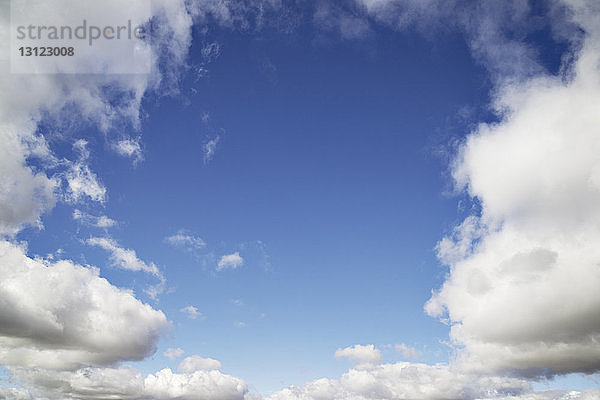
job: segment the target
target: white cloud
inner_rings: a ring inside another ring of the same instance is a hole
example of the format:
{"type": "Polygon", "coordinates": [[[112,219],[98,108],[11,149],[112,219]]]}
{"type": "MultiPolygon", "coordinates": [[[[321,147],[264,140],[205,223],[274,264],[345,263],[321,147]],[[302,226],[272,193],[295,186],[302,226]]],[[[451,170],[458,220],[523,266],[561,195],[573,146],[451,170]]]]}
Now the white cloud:
{"type": "MultiPolygon", "coordinates": [[[[151,40],[150,74],[125,75],[121,74],[70,75],[60,74],[11,74],[7,56],[10,30],[10,1],[0,1],[0,40],[2,44],[0,65],[0,143],[0,234],[14,234],[26,226],[41,226],[40,216],[55,205],[55,196],[74,203],[88,198],[94,201],[105,201],[106,190],[83,159],[75,162],[58,161],[47,143],[53,132],[47,133],[48,138],[37,132],[37,124],[44,119],[50,120],[57,130],[71,130],[75,127],[91,125],[108,134],[111,127],[120,122],[139,130],[139,111],[142,98],[148,89],[166,90],[182,65],[191,40],[190,30],[192,22],[183,1],[153,1],[152,9],[132,4],[125,8],[120,0],[108,0],[92,6],[60,0],[48,6],[32,7],[27,11],[29,20],[48,20],[75,24],[92,17],[100,21],[114,21],[115,15],[127,15],[134,25],[140,25],[154,16],[161,26],[161,34],[151,40]],[[169,57],[169,63],[159,64],[159,54],[169,57]],[[41,160],[34,169],[29,162],[34,158],[41,160]],[[57,181],[65,179],[64,189],[57,181]],[[54,192],[60,189],[65,192],[56,196],[54,192]]],[[[131,58],[102,47],[95,46],[93,65],[117,65],[131,58]]],[[[90,60],[81,58],[65,60],[77,67],[84,67],[90,60]]],[[[55,62],[46,58],[26,60],[34,68],[41,63],[55,62]]]]}
{"type": "Polygon", "coordinates": [[[202,318],[203,314],[194,306],[190,305],[181,309],[180,311],[186,314],[187,314],[188,318],[191,319],[195,319],[202,318]]]}
{"type": "MultiPolygon", "coordinates": [[[[409,399],[432,400],[597,400],[600,393],[596,388],[584,392],[548,391],[532,392],[526,382],[512,378],[480,378],[454,372],[446,366],[430,366],[422,364],[396,363],[349,370],[339,379],[321,379],[285,389],[271,395],[265,400],[312,400],[335,399],[362,400],[405,400],[409,399]]],[[[242,400],[261,399],[261,396],[250,393],[244,381],[216,370],[198,370],[188,373],[175,373],[170,369],[164,369],[145,377],[130,365],[111,368],[85,368],[75,371],[13,370],[13,375],[26,384],[30,391],[0,388],[0,396],[7,392],[6,398],[16,400],[33,398],[32,394],[40,394],[43,398],[58,399],[106,399],[110,398],[156,400],[202,400],[242,400]]]]}
{"type": "Polygon", "coordinates": [[[236,269],[240,267],[244,264],[244,259],[240,255],[238,251],[234,253],[222,256],[218,262],[216,270],[219,271],[226,269],[236,269]]]}
{"type": "Polygon", "coordinates": [[[180,357],[185,353],[183,349],[179,348],[169,348],[162,354],[166,357],[172,360],[173,360],[180,357]]]}
{"type": "Polygon", "coordinates": [[[203,239],[198,236],[189,233],[184,230],[179,230],[176,234],[169,236],[165,238],[165,242],[175,247],[182,248],[190,252],[192,252],[206,247],[206,243],[203,239]]]}
{"type": "MultiPolygon", "coordinates": [[[[248,392],[247,385],[239,378],[224,374],[217,370],[199,370],[189,373],[178,374],[167,368],[145,377],[137,370],[130,366],[120,366],[113,368],[101,368],[93,367],[85,368],[75,371],[61,371],[13,369],[13,375],[28,386],[30,392],[37,398],[64,399],[98,399],[165,400],[244,400],[248,392]]],[[[26,392],[22,391],[19,398],[28,398],[26,392]]]]}
{"type": "Polygon", "coordinates": [[[67,183],[67,190],[66,199],[71,202],[79,202],[85,197],[97,202],[104,202],[106,199],[106,188],[101,184],[96,175],[92,172],[87,164],[89,153],[87,149],[87,142],[82,139],[75,141],[73,148],[79,152],[80,156],[78,162],[68,163],[70,168],[64,173],[64,178],[67,183]]]}
{"type": "Polygon", "coordinates": [[[134,164],[136,164],[140,162],[144,159],[141,147],[140,142],[141,137],[139,136],[134,139],[130,138],[122,139],[117,141],[112,144],[112,148],[121,156],[131,158],[134,164]]]}
{"type": "MultiPolygon", "coordinates": [[[[494,397],[493,400],[596,400],[600,398],[600,390],[596,389],[591,389],[584,392],[557,390],[552,390],[533,392],[515,396],[503,397],[494,397]]],[[[489,400],[492,398],[481,399],[484,400],[489,400]]]]}
{"type": "Polygon", "coordinates": [[[238,321],[234,322],[234,327],[240,329],[245,327],[248,325],[245,322],[241,321],[238,321]]]}
{"type": "Polygon", "coordinates": [[[91,237],[85,241],[89,245],[99,247],[109,252],[110,254],[109,258],[113,266],[126,270],[137,271],[143,271],[151,274],[155,276],[162,276],[157,266],[153,263],[148,264],[138,258],[136,252],[131,249],[127,249],[120,247],[114,239],[107,237],[91,237]]]}
{"type": "Polygon", "coordinates": [[[241,299],[233,299],[232,298],[231,303],[237,306],[243,306],[244,304],[243,300],[241,299]]]}
{"type": "Polygon", "coordinates": [[[459,226],[454,237],[443,239],[438,246],[439,257],[451,266],[448,279],[426,305],[428,314],[450,318],[452,342],[465,348],[457,354],[458,362],[483,371],[506,371],[527,376],[563,374],[574,372],[590,373],[600,371],[600,290],[600,250],[597,245],[600,241],[600,113],[597,106],[600,102],[600,10],[589,2],[573,0],[573,18],[586,32],[587,37],[575,62],[563,77],[545,76],[501,87],[495,105],[504,118],[498,123],[481,125],[467,138],[455,162],[453,173],[456,184],[481,202],[481,216],[472,216],[459,226]]]}
{"type": "Polygon", "coordinates": [[[76,208],[73,212],[72,217],[76,220],[83,224],[100,228],[108,228],[113,227],[117,225],[117,221],[114,220],[106,216],[94,216],[90,214],[83,212],[76,208]]]}
{"type": "Polygon", "coordinates": [[[211,161],[213,157],[216,150],[216,148],[220,140],[220,137],[218,134],[204,143],[202,149],[204,162],[207,163],[211,161]]]}
{"type": "Polygon", "coordinates": [[[372,344],[366,345],[357,345],[359,344],[341,349],[337,349],[334,355],[337,358],[347,358],[359,365],[368,363],[377,364],[381,363],[382,359],[382,355],[380,351],[372,344]]]}
{"type": "Polygon", "coordinates": [[[247,385],[241,379],[224,374],[217,370],[203,371],[198,371],[188,374],[175,374],[169,369],[164,369],[154,374],[148,375],[144,380],[145,394],[152,399],[162,400],[173,399],[198,400],[243,400],[248,390],[247,385]]]}
{"type": "MultiPolygon", "coordinates": [[[[128,291],[116,288],[98,275],[98,270],[79,266],[67,260],[55,262],[26,256],[24,249],[8,242],[0,243],[0,361],[26,389],[0,389],[0,398],[65,398],[214,399],[242,399],[247,390],[243,381],[214,371],[198,371],[189,375],[163,370],[144,379],[139,372],[130,367],[117,366],[123,360],[140,360],[154,352],[157,339],[170,326],[163,313],[143,304],[128,291]],[[97,368],[109,364],[116,368],[97,368]]],[[[86,75],[52,74],[11,74],[7,60],[10,7],[9,1],[1,0],[0,8],[0,144],[0,235],[14,235],[27,226],[42,226],[41,216],[55,205],[55,197],[71,203],[86,201],[106,202],[106,189],[89,166],[89,154],[84,141],[75,141],[75,149],[81,152],[77,161],[58,160],[48,144],[54,132],[66,131],[70,134],[80,127],[101,130],[109,144],[113,142],[114,127],[139,130],[141,99],[151,90],[166,93],[176,91],[179,69],[184,66],[191,39],[192,16],[186,6],[194,7],[197,15],[204,6],[180,0],[152,0],[152,8],[137,7],[143,2],[125,4],[121,1],[85,2],[60,1],[29,9],[29,18],[78,23],[89,17],[102,21],[114,21],[115,15],[129,17],[133,25],[140,25],[152,19],[158,28],[149,43],[152,57],[142,66],[150,68],[150,74],[94,74],[86,75]],[[45,139],[38,131],[38,123],[48,120],[54,128],[45,139]]],[[[146,271],[164,280],[154,265],[140,261],[133,250],[122,249],[112,239],[92,238],[90,243],[104,248],[112,253],[113,262],[122,268],[146,271]]],[[[120,63],[128,57],[95,46],[93,65],[110,66],[120,63]]],[[[137,159],[141,157],[140,142],[124,140],[116,143],[116,151],[137,159]]],[[[113,224],[111,219],[99,217],[92,223],[106,227],[113,224]]],[[[28,59],[33,67],[48,60],[28,59]]],[[[68,60],[77,68],[78,59],[68,60]]]]}
{"type": "Polygon", "coordinates": [[[5,241],[0,241],[0,291],[2,300],[0,304],[0,364],[7,366],[55,369],[69,369],[91,364],[107,364],[125,360],[140,360],[154,352],[157,339],[170,326],[164,314],[137,300],[129,291],[118,289],[98,275],[98,269],[82,267],[66,260],[51,262],[41,259],[32,259],[26,255],[23,248],[5,241]]]}
{"type": "Polygon", "coordinates": [[[24,389],[11,388],[2,386],[0,386],[0,399],[7,400],[31,400],[32,398],[31,393],[24,389]]]}
{"type": "Polygon", "coordinates": [[[91,246],[96,246],[102,248],[110,253],[109,258],[112,266],[126,270],[135,271],[142,271],[151,274],[159,281],[157,284],[148,286],[144,291],[153,299],[157,300],[159,295],[164,292],[166,284],[166,279],[154,263],[146,263],[138,258],[135,250],[122,248],[118,244],[115,240],[109,237],[91,237],[84,242],[91,246]]]}
{"type": "Polygon", "coordinates": [[[36,171],[27,165],[26,158],[32,151],[24,139],[34,139],[33,129],[28,125],[22,132],[15,126],[11,124],[7,125],[0,124],[0,178],[0,234],[14,234],[27,225],[41,226],[40,215],[54,206],[55,202],[54,191],[58,183],[47,177],[44,172],[36,171]]]}
{"type": "Polygon", "coordinates": [[[454,370],[446,365],[429,365],[417,363],[400,362],[393,364],[361,364],[345,373],[338,379],[319,379],[300,386],[293,386],[275,393],[266,399],[271,400],[310,400],[327,399],[376,400],[380,399],[393,400],[419,399],[428,400],[446,400],[453,399],[468,400],[519,394],[530,391],[529,385],[526,381],[513,378],[472,375],[459,371],[454,370]]]}
{"type": "Polygon", "coordinates": [[[198,355],[194,355],[184,359],[178,366],[178,370],[182,373],[191,374],[197,371],[210,370],[217,370],[221,369],[221,363],[217,360],[209,358],[204,358],[198,355]]]}

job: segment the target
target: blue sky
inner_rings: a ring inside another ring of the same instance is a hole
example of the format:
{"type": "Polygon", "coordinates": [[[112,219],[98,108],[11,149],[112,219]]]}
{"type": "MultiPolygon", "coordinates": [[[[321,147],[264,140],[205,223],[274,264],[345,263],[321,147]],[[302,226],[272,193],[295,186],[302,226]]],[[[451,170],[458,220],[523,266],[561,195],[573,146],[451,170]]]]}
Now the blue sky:
{"type": "Polygon", "coordinates": [[[461,1],[426,9],[410,1],[263,4],[262,14],[249,4],[221,2],[162,4],[153,10],[158,26],[172,34],[157,37],[151,48],[158,56],[155,71],[138,82],[134,75],[21,75],[2,72],[3,85],[11,90],[31,80],[42,100],[29,106],[7,95],[1,128],[7,154],[24,154],[5,162],[0,217],[5,266],[45,264],[36,274],[58,270],[59,260],[72,260],[73,270],[58,281],[70,282],[80,271],[96,271],[124,298],[131,292],[136,300],[128,311],[91,290],[101,284],[96,276],[74,291],[94,300],[89,310],[72,302],[59,284],[55,293],[58,304],[47,310],[37,295],[3,288],[8,304],[32,305],[32,314],[2,319],[0,361],[8,374],[0,398],[102,398],[118,388],[131,398],[247,398],[272,395],[271,399],[462,398],[516,398],[563,399],[568,390],[583,391],[574,398],[595,399],[597,382],[598,295],[593,292],[595,251],[587,246],[595,240],[597,164],[591,152],[599,142],[593,100],[598,94],[598,66],[586,68],[585,60],[596,57],[598,9],[587,15],[578,2],[490,5],[465,9],[461,1]],[[45,349],[44,329],[36,325],[37,310],[60,324],[63,333],[54,340],[60,359],[75,360],[73,366],[52,365],[52,355],[24,357],[25,351],[45,349]],[[81,336],[98,334],[98,342],[70,345],[69,326],[81,336]],[[112,334],[131,342],[132,356],[111,343],[112,334]],[[62,392],[46,382],[68,382],[73,392],[62,392]],[[144,340],[126,331],[133,325],[150,336],[144,340]],[[44,143],[41,150],[30,144],[11,147],[14,130],[19,143],[44,143]],[[64,315],[92,322],[82,327],[64,315]],[[124,388],[125,378],[144,388],[124,388]],[[38,204],[22,212],[15,204],[38,204]],[[33,342],[14,346],[14,337],[33,342]],[[580,194],[580,208],[568,206],[580,194]],[[70,355],[74,348],[94,355],[70,355]],[[564,287],[564,275],[572,278],[571,288],[564,287]],[[84,393],[91,384],[97,397],[84,393]],[[564,156],[564,164],[548,162],[564,156]]]}

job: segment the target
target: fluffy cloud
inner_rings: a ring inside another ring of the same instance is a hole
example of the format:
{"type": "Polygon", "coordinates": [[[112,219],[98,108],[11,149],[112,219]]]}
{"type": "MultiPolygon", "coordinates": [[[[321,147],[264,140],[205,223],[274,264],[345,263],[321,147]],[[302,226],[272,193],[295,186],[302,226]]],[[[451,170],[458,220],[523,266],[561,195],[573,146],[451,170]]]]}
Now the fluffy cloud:
{"type": "Polygon", "coordinates": [[[381,363],[382,359],[382,353],[372,344],[367,345],[356,345],[348,347],[341,349],[337,349],[334,355],[337,358],[347,358],[355,362],[359,365],[368,363],[377,364],[381,363]]]}
{"type": "Polygon", "coordinates": [[[247,385],[241,379],[224,374],[217,370],[203,371],[196,371],[190,374],[175,374],[169,369],[164,369],[148,376],[144,380],[145,393],[153,399],[162,400],[172,399],[193,400],[230,400],[243,399],[248,391],[247,385]]]}
{"type": "MultiPolygon", "coordinates": [[[[61,1],[29,7],[27,18],[61,22],[57,26],[92,18],[96,21],[115,22],[115,16],[127,16],[135,26],[151,21],[158,29],[153,29],[151,40],[141,46],[148,63],[133,63],[149,69],[149,74],[93,74],[77,75],[61,74],[60,62],[70,61],[75,69],[99,65],[111,68],[127,66],[128,55],[95,45],[92,59],[70,58],[55,58],[58,74],[11,74],[8,58],[10,4],[8,0],[0,0],[0,143],[0,235],[14,235],[27,226],[42,226],[41,215],[54,207],[56,197],[70,203],[106,200],[106,190],[89,164],[89,155],[85,141],[73,139],[79,155],[75,161],[58,159],[48,145],[50,136],[65,129],[67,138],[79,128],[90,126],[101,131],[117,153],[140,160],[141,148],[138,139],[113,139],[115,127],[139,131],[142,99],[150,89],[165,93],[177,91],[178,71],[184,66],[191,39],[192,14],[199,16],[207,5],[179,0],[154,0],[151,7],[144,7],[144,2],[124,3],[118,0],[110,0],[99,3],[61,1]],[[38,130],[38,123],[47,121],[54,129],[45,131],[46,138],[38,130]]],[[[157,339],[170,325],[163,314],[136,299],[131,292],[117,288],[98,276],[98,269],[82,267],[67,260],[56,262],[28,257],[24,248],[8,242],[0,241],[0,361],[26,389],[0,389],[0,398],[20,399],[33,398],[82,399],[132,398],[141,399],[242,399],[247,391],[244,382],[216,371],[196,371],[190,374],[175,374],[167,369],[145,378],[133,368],[117,365],[122,361],[143,359],[154,352],[157,339]]],[[[145,271],[161,278],[157,268],[138,259],[134,251],[122,248],[111,238],[91,238],[89,243],[110,251],[113,263],[122,268],[145,271]]],[[[113,224],[111,219],[74,212],[74,218],[103,228],[113,224]]],[[[31,68],[41,67],[46,60],[30,58],[26,60],[31,68]]]]}
{"type": "Polygon", "coordinates": [[[114,363],[125,360],[140,360],[154,352],[156,343],[161,334],[170,326],[164,314],[137,300],[129,291],[118,289],[99,276],[97,269],[85,268],[65,260],[52,263],[46,260],[27,257],[22,247],[5,241],[0,241],[0,364],[10,366],[55,369],[71,369],[86,365],[114,363]]]}
{"type": "MultiPolygon", "coordinates": [[[[34,153],[35,145],[38,141],[32,132],[32,128],[28,126],[24,131],[20,131],[15,125],[0,125],[0,173],[0,234],[14,234],[27,225],[34,225],[41,226],[40,215],[54,206],[55,202],[54,190],[57,185],[56,181],[47,177],[44,173],[27,166],[26,160],[28,155],[34,153]]],[[[45,151],[42,157],[47,157],[49,152],[45,151]]]]}
{"type": "Polygon", "coordinates": [[[450,265],[450,275],[442,287],[426,305],[427,313],[436,316],[446,316],[450,319],[452,340],[465,349],[458,354],[458,360],[475,369],[516,372],[525,376],[553,375],[574,372],[592,373],[600,370],[600,291],[600,251],[597,244],[600,240],[600,118],[600,7],[594,2],[570,1],[574,20],[587,34],[575,63],[567,69],[563,77],[542,76],[520,84],[502,86],[494,106],[504,115],[500,123],[480,125],[465,141],[453,169],[454,180],[481,203],[481,216],[471,216],[457,228],[453,236],[442,240],[438,247],[440,258],[450,265]]]}
{"type": "MultiPolygon", "coordinates": [[[[177,70],[182,66],[191,40],[190,31],[192,21],[183,1],[153,1],[153,7],[133,6],[126,9],[121,1],[110,0],[91,8],[86,4],[68,2],[66,6],[56,3],[46,7],[30,7],[27,17],[31,20],[46,20],[79,23],[84,19],[92,17],[100,21],[114,21],[114,15],[127,15],[134,24],[141,25],[153,17],[161,24],[161,32],[148,43],[150,74],[119,75],[115,74],[66,75],[62,74],[11,74],[7,55],[10,33],[10,2],[2,0],[0,4],[0,38],[3,44],[0,64],[0,122],[0,234],[13,234],[28,225],[41,225],[40,216],[55,205],[55,190],[64,186],[64,193],[60,197],[72,202],[85,200],[104,201],[106,190],[83,159],[73,162],[57,162],[44,136],[37,131],[37,124],[44,118],[51,120],[54,127],[67,129],[91,123],[107,134],[116,123],[128,124],[135,129],[139,128],[139,114],[142,98],[148,89],[165,89],[177,70]],[[162,63],[158,53],[169,56],[169,63],[162,63]],[[34,157],[41,160],[34,168],[29,164],[34,157]],[[59,185],[59,180],[63,180],[65,185],[59,185]]],[[[94,47],[94,61],[104,65],[117,65],[130,58],[108,48],[94,47]]],[[[82,67],[91,60],[78,57],[67,60],[77,68],[82,67]]],[[[40,58],[26,60],[34,70],[37,63],[54,62],[40,58]]],[[[120,145],[121,149],[133,147],[120,145]]]]}
{"type": "Polygon", "coordinates": [[[222,256],[218,262],[216,270],[219,271],[226,269],[236,269],[242,266],[245,260],[240,256],[239,252],[234,253],[222,256]]]}
{"type": "Polygon", "coordinates": [[[519,394],[529,390],[529,384],[521,379],[498,377],[483,377],[454,370],[446,365],[430,365],[414,363],[400,362],[393,364],[363,364],[349,370],[336,380],[328,379],[321,379],[310,382],[302,386],[293,386],[278,392],[267,398],[271,400],[302,400],[335,399],[365,400],[369,399],[404,400],[410,399],[439,400],[459,399],[464,400],[489,397],[495,397],[519,394]]]}
{"type": "Polygon", "coordinates": [[[21,382],[25,382],[30,389],[30,393],[14,391],[9,393],[19,395],[15,399],[37,397],[56,399],[120,399],[169,400],[173,399],[186,400],[243,400],[248,392],[247,386],[241,379],[224,374],[217,370],[206,371],[202,370],[181,374],[174,373],[169,369],[164,369],[145,377],[135,368],[127,366],[112,368],[85,368],[75,371],[62,371],[13,369],[13,373],[21,382]]]}
{"type": "Polygon", "coordinates": [[[197,371],[210,370],[217,370],[221,369],[221,363],[217,360],[209,358],[204,358],[198,355],[194,355],[184,359],[178,366],[178,370],[182,373],[191,374],[197,371]]]}

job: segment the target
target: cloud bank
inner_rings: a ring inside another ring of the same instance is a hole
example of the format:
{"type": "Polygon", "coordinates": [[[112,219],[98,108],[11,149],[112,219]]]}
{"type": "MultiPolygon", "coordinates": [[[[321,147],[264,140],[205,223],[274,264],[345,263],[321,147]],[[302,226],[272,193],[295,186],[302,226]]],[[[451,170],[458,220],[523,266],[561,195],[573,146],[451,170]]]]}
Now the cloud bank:
{"type": "Polygon", "coordinates": [[[464,349],[458,352],[459,361],[477,369],[509,372],[532,377],[578,372],[591,373],[600,371],[600,317],[600,294],[596,289],[600,284],[600,253],[596,244],[600,238],[600,188],[598,152],[600,148],[600,33],[599,6],[593,2],[573,1],[573,18],[586,32],[585,40],[575,62],[560,76],[540,76],[523,84],[501,86],[494,106],[503,116],[499,123],[480,125],[466,140],[453,166],[454,181],[481,203],[481,214],[468,217],[451,236],[441,241],[438,247],[439,257],[451,267],[448,279],[426,305],[426,311],[433,316],[447,316],[451,324],[451,340],[464,349]]]}

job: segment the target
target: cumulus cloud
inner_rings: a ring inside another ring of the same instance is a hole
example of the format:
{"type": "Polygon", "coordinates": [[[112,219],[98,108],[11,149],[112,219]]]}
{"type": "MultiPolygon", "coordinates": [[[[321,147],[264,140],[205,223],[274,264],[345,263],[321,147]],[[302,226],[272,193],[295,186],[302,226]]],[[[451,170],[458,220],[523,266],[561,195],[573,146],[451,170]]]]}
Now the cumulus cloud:
{"type": "MultiPolygon", "coordinates": [[[[482,214],[470,217],[437,246],[440,259],[451,267],[447,281],[426,306],[428,313],[450,319],[452,341],[462,348],[453,366],[405,363],[383,364],[374,347],[355,346],[337,351],[359,363],[337,380],[322,379],[275,393],[271,399],[472,399],[476,398],[561,399],[598,399],[600,393],[530,392],[526,381],[492,375],[504,371],[530,376],[599,371],[600,310],[598,263],[600,168],[596,160],[599,148],[598,7],[593,1],[571,0],[564,2],[573,12],[560,29],[579,25],[586,36],[575,64],[563,76],[529,79],[542,71],[531,48],[517,40],[523,35],[511,30],[506,36],[501,22],[516,21],[515,26],[527,26],[529,11],[526,2],[488,2],[483,6],[463,7],[457,18],[450,18],[462,2],[433,0],[423,1],[359,0],[372,18],[400,28],[412,24],[427,26],[434,20],[454,21],[469,33],[471,49],[496,77],[510,77],[498,89],[497,110],[505,116],[499,124],[482,124],[465,142],[454,166],[454,180],[482,203],[482,214]]],[[[244,381],[217,371],[191,367],[179,375],[167,368],[144,378],[140,372],[127,366],[99,367],[127,360],[139,360],[154,352],[156,340],[169,325],[164,315],[98,276],[98,271],[65,260],[56,262],[26,256],[24,248],[5,241],[0,242],[0,362],[41,398],[241,399],[248,394],[244,381]]],[[[57,164],[66,170],[53,175],[57,162],[37,126],[43,116],[97,126],[107,136],[114,125],[124,121],[138,131],[141,101],[148,89],[169,89],[186,57],[191,38],[192,17],[204,22],[213,17],[222,24],[250,29],[248,10],[259,26],[269,2],[257,2],[255,7],[219,1],[192,2],[156,0],[151,13],[141,11],[132,17],[137,24],[153,19],[160,28],[151,42],[150,75],[9,75],[6,62],[0,62],[0,142],[0,235],[14,235],[27,226],[41,226],[41,215],[53,207],[57,196],[71,202],[106,200],[106,190],[90,167],[85,141],[75,141],[80,159],[57,164]],[[30,160],[37,157],[41,164],[34,167],[30,160]]],[[[111,238],[91,238],[91,244],[108,250],[117,267],[160,275],[157,267],[139,260],[133,250],[123,249],[111,238]]],[[[347,14],[341,12],[331,26],[345,37],[357,37],[365,31],[347,14]]],[[[139,142],[126,139],[115,143],[116,152],[135,159],[142,154],[139,142]]],[[[122,11],[122,2],[110,0],[90,11],[108,17],[122,11]]],[[[241,267],[244,261],[238,252],[221,257],[216,270],[241,267]]],[[[26,390],[0,388],[0,398],[30,398],[26,390]]],[[[0,1],[0,32],[8,32],[8,1],[0,1]]],[[[79,22],[91,3],[72,3],[72,15],[79,22]]],[[[102,63],[118,62],[120,54],[101,53],[102,63]]],[[[203,149],[205,156],[213,156],[217,141],[203,149]]],[[[201,315],[194,306],[183,309],[193,318],[201,315]]],[[[332,14],[326,10],[323,21],[330,23],[332,14]]]]}
{"type": "Polygon", "coordinates": [[[217,360],[209,358],[204,358],[198,355],[194,355],[184,359],[178,366],[178,370],[182,373],[191,374],[197,371],[210,370],[217,370],[221,369],[221,363],[217,360]]]}
{"type": "Polygon", "coordinates": [[[181,309],[180,312],[187,314],[188,318],[191,319],[195,319],[202,318],[203,314],[199,311],[197,307],[190,305],[181,309]]]}
{"type": "Polygon", "coordinates": [[[243,380],[223,373],[214,369],[209,371],[199,370],[189,374],[175,374],[169,369],[164,369],[154,374],[148,375],[144,380],[144,384],[145,392],[150,398],[160,400],[174,399],[197,400],[242,400],[248,392],[247,386],[243,380]]]}
{"type": "Polygon", "coordinates": [[[175,247],[182,248],[189,252],[193,252],[201,249],[206,247],[206,243],[203,239],[184,230],[179,230],[176,234],[169,236],[165,238],[165,242],[175,247]]]}
{"type": "MultiPolygon", "coordinates": [[[[118,0],[95,2],[65,2],[39,3],[27,10],[29,20],[56,21],[55,25],[80,24],[83,19],[115,23],[115,16],[125,16],[135,25],[155,24],[151,40],[139,46],[147,62],[128,64],[130,56],[96,45],[91,58],[30,58],[26,61],[32,69],[41,68],[46,61],[54,64],[56,74],[11,74],[8,61],[9,1],[0,0],[0,143],[0,235],[14,235],[27,226],[42,226],[41,216],[53,208],[57,198],[71,204],[89,201],[105,202],[107,190],[90,166],[90,154],[85,140],[77,140],[77,128],[88,127],[101,131],[110,147],[118,153],[138,161],[142,158],[139,137],[114,141],[115,128],[139,131],[142,99],[150,91],[169,93],[177,90],[179,72],[185,65],[191,38],[191,28],[194,16],[199,18],[206,5],[182,0],[154,0],[149,8],[145,2],[124,3],[118,0]],[[143,74],[63,74],[62,66],[82,71],[88,68],[117,68],[134,66],[149,69],[143,74]],[[49,145],[53,135],[60,135],[61,139],[73,137],[76,160],[59,159],[49,145]],[[38,124],[47,121],[55,128],[42,133],[38,129],[38,124]]],[[[19,399],[39,398],[74,399],[134,398],[139,399],[242,399],[247,391],[244,382],[215,370],[176,375],[167,369],[145,377],[133,368],[119,365],[122,361],[141,360],[154,352],[157,340],[170,325],[163,313],[138,301],[130,291],[118,289],[99,276],[97,269],[83,267],[67,260],[56,261],[27,257],[25,248],[6,241],[0,241],[0,363],[8,368],[12,378],[23,385],[24,389],[0,388],[0,398],[19,399]]],[[[88,243],[110,251],[113,263],[120,268],[145,271],[163,279],[155,265],[140,261],[133,250],[123,249],[111,238],[91,238],[88,243]]],[[[75,212],[72,216],[82,222],[102,227],[113,225],[112,219],[75,212]]],[[[222,7],[215,3],[211,8],[224,12],[233,4],[222,7]]]]}
{"type": "Polygon", "coordinates": [[[600,252],[596,244],[600,239],[600,165],[598,158],[600,147],[600,68],[600,7],[595,2],[567,1],[572,8],[572,18],[585,32],[586,38],[574,63],[566,67],[563,76],[541,76],[518,84],[501,86],[494,105],[503,118],[499,123],[480,125],[466,140],[454,164],[453,175],[458,187],[464,188],[481,203],[481,214],[468,217],[449,238],[443,239],[438,246],[439,258],[450,266],[449,278],[425,306],[430,315],[450,318],[452,341],[464,349],[457,354],[458,360],[472,368],[490,371],[507,371],[525,376],[549,376],[574,372],[594,373],[600,370],[600,320],[598,311],[600,307],[600,252]]]}
{"type": "Polygon", "coordinates": [[[400,362],[393,364],[361,364],[345,373],[338,379],[319,379],[300,386],[293,386],[275,393],[267,398],[271,400],[296,400],[341,399],[364,400],[370,399],[403,400],[409,399],[442,400],[456,399],[467,400],[479,398],[506,396],[529,391],[529,384],[525,381],[520,379],[501,377],[485,377],[467,374],[454,370],[446,365],[429,365],[417,363],[400,362]]]}
{"type": "Polygon", "coordinates": [[[45,173],[38,171],[27,165],[27,156],[32,153],[32,148],[27,143],[35,138],[32,132],[32,128],[28,126],[26,131],[21,133],[15,125],[0,125],[0,169],[0,235],[5,234],[13,235],[27,225],[42,226],[40,216],[46,211],[52,208],[55,203],[55,196],[54,192],[57,185],[56,181],[48,177],[45,173]]]}
{"type": "Polygon", "coordinates": [[[381,363],[382,359],[382,355],[380,351],[372,344],[366,345],[358,345],[337,349],[334,355],[337,358],[347,358],[359,365],[368,363],[377,364],[381,363]]]}
{"type": "Polygon", "coordinates": [[[98,275],[98,270],[94,268],[85,268],[66,260],[54,262],[28,257],[23,247],[4,241],[0,241],[0,349],[0,363],[5,366],[28,367],[55,369],[70,369],[93,364],[108,364],[126,360],[140,360],[154,352],[157,339],[170,326],[164,314],[140,302],[128,291],[116,288],[98,275]]]}
{"type": "MultiPolygon", "coordinates": [[[[156,35],[148,45],[150,74],[92,74],[88,75],[42,74],[11,74],[7,56],[10,28],[10,2],[2,0],[0,4],[0,31],[3,55],[0,59],[0,91],[3,95],[0,101],[0,216],[0,234],[13,234],[26,226],[41,226],[40,216],[54,206],[58,187],[64,192],[58,197],[74,202],[86,200],[105,201],[106,190],[86,163],[85,141],[75,141],[75,148],[83,151],[79,160],[71,162],[58,161],[49,146],[47,138],[36,130],[41,119],[48,119],[58,128],[70,129],[74,126],[93,125],[108,135],[111,128],[119,122],[139,130],[139,112],[142,99],[148,89],[164,90],[167,83],[173,81],[166,78],[181,68],[191,40],[190,31],[192,21],[183,1],[153,1],[153,8],[132,4],[126,8],[121,1],[110,0],[91,7],[86,4],[69,2],[62,5],[58,3],[39,4],[26,11],[29,21],[39,20],[78,24],[86,17],[105,22],[117,15],[127,15],[134,25],[142,25],[154,17],[161,25],[163,35],[156,35]],[[169,63],[161,63],[158,54],[170,56],[169,63]],[[41,161],[34,169],[30,163],[35,157],[41,161]]],[[[85,68],[90,65],[116,66],[132,58],[106,48],[94,46],[93,60],[84,57],[69,58],[68,63],[75,68],[85,68]]],[[[33,70],[47,63],[66,61],[39,58],[26,60],[33,70]]]]}
{"type": "Polygon", "coordinates": [[[236,269],[240,267],[244,264],[244,259],[240,255],[238,251],[234,253],[222,256],[218,262],[216,270],[219,271],[226,269],[236,269]]]}
{"type": "MultiPolygon", "coordinates": [[[[129,365],[112,368],[87,367],[76,371],[59,371],[16,369],[11,372],[22,382],[26,382],[29,388],[30,395],[53,399],[109,399],[170,400],[174,399],[189,400],[240,400],[245,399],[248,389],[244,381],[238,378],[227,375],[217,370],[199,370],[189,373],[178,374],[167,368],[145,377],[137,370],[129,365]]],[[[21,393],[23,397],[28,393],[21,393]]]]}
{"type": "Polygon", "coordinates": [[[162,354],[166,357],[172,360],[173,360],[180,357],[185,353],[183,349],[179,348],[169,348],[162,354]]]}

